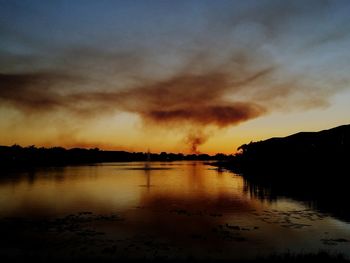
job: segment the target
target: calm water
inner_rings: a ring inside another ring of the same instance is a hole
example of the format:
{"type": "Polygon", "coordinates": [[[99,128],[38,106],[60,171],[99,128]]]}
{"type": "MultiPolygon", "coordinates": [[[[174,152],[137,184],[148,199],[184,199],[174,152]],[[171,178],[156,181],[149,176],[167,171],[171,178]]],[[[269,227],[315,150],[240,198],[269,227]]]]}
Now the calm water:
{"type": "MultiPolygon", "coordinates": [[[[252,195],[248,184],[241,177],[230,172],[219,171],[201,162],[152,163],[147,171],[144,163],[106,163],[98,165],[57,168],[48,168],[27,172],[23,172],[4,177],[0,181],[0,217],[40,220],[52,220],[56,218],[63,218],[70,214],[79,219],[84,226],[71,231],[59,229],[48,223],[45,234],[47,244],[51,239],[75,240],[69,248],[52,246],[53,250],[73,254],[83,249],[92,255],[105,252],[106,256],[144,257],[151,258],[158,255],[174,258],[250,258],[259,255],[291,251],[296,252],[316,252],[320,250],[337,251],[350,256],[350,230],[350,225],[312,209],[303,203],[281,197],[274,201],[268,201],[268,192],[262,194],[266,199],[259,199],[252,195]],[[104,220],[102,216],[117,216],[118,220],[104,220]],[[81,232],[83,228],[86,232],[85,237],[81,232]],[[78,218],[86,218],[90,220],[82,221],[78,218]],[[49,236],[55,230],[58,234],[49,236]]],[[[38,238],[34,235],[25,237],[28,242],[38,238]]]]}

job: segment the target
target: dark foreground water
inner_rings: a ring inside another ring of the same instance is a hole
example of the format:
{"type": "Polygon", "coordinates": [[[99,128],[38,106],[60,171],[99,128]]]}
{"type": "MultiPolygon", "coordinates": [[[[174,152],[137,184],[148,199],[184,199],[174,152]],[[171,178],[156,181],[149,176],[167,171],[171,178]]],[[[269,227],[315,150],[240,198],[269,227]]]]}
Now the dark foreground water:
{"type": "Polygon", "coordinates": [[[156,259],[160,258],[175,259],[249,259],[274,253],[294,252],[299,253],[317,252],[323,250],[342,253],[350,257],[350,224],[341,221],[325,213],[321,213],[304,203],[281,197],[271,201],[268,191],[262,189],[251,191],[250,185],[239,176],[227,171],[220,171],[201,162],[181,162],[159,163],[154,162],[146,169],[145,163],[108,163],[96,165],[58,168],[46,168],[3,175],[0,180],[0,256],[11,259],[26,258],[32,257],[45,259],[92,258],[156,259]]]}

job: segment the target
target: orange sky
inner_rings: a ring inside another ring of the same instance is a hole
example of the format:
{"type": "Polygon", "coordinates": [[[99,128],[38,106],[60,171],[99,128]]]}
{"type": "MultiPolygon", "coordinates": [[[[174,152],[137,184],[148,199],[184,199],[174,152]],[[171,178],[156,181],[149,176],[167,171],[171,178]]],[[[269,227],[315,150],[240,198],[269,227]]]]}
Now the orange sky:
{"type": "MultiPolygon", "coordinates": [[[[138,151],[145,151],[149,148],[154,152],[168,151],[173,152],[190,152],[190,148],[185,139],[186,133],[180,128],[160,128],[156,126],[145,125],[138,116],[128,113],[120,113],[87,121],[75,120],[68,120],[63,116],[55,116],[49,121],[44,122],[36,116],[28,118],[13,110],[1,108],[2,120],[0,124],[2,145],[11,145],[15,143],[25,146],[34,144],[40,146],[91,147],[99,147],[103,149],[138,151]],[[62,125],[67,128],[62,130],[62,125]]],[[[274,113],[234,126],[220,129],[216,128],[208,129],[208,140],[197,149],[201,152],[213,154],[218,152],[233,153],[241,144],[277,136],[284,136],[301,131],[316,131],[350,123],[350,116],[345,113],[350,112],[348,100],[350,93],[340,94],[334,98],[330,106],[324,108],[305,111],[281,112],[274,113]]]]}

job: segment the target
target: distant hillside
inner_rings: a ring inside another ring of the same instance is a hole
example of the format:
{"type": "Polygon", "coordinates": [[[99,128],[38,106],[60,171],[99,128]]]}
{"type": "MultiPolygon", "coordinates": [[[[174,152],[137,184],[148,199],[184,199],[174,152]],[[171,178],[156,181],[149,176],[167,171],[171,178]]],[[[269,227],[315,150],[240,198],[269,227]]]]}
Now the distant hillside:
{"type": "Polygon", "coordinates": [[[281,138],[273,138],[266,140],[242,145],[238,149],[242,151],[235,156],[231,162],[227,164],[233,169],[240,172],[255,171],[268,171],[272,174],[275,170],[288,169],[286,172],[300,171],[301,169],[311,171],[337,170],[346,168],[350,159],[350,125],[343,125],[338,127],[317,132],[302,132],[281,138]]]}
{"type": "Polygon", "coordinates": [[[276,150],[284,152],[287,151],[292,151],[295,153],[326,153],[330,151],[337,151],[347,149],[349,149],[350,145],[350,125],[343,125],[338,127],[330,129],[317,132],[302,132],[291,135],[286,137],[280,138],[273,138],[263,141],[255,142],[248,144],[244,144],[237,149],[242,149],[243,153],[246,154],[257,153],[261,151],[266,151],[270,152],[274,154],[280,153],[274,151],[276,150]]]}

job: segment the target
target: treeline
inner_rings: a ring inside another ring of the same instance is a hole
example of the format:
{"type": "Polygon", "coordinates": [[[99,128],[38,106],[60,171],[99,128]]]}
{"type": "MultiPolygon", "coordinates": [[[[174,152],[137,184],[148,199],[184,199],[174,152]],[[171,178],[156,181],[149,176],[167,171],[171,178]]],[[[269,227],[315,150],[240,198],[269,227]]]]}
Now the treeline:
{"type": "Polygon", "coordinates": [[[101,150],[97,148],[89,149],[78,148],[68,149],[57,147],[48,148],[31,146],[27,147],[22,147],[18,145],[11,146],[0,146],[0,165],[3,167],[14,167],[43,166],[60,166],[74,164],[81,164],[105,162],[118,162],[141,161],[146,161],[149,159],[152,161],[166,161],[189,160],[224,160],[230,157],[223,154],[217,154],[213,156],[206,154],[190,154],[186,155],[181,153],[169,153],[163,152],[159,154],[155,153],[150,154],[142,152],[111,151],[101,150]]]}

